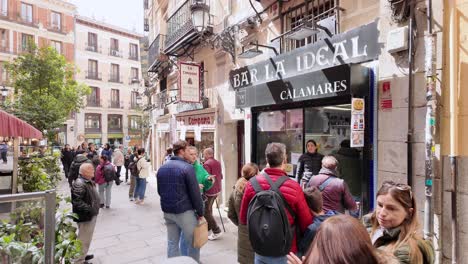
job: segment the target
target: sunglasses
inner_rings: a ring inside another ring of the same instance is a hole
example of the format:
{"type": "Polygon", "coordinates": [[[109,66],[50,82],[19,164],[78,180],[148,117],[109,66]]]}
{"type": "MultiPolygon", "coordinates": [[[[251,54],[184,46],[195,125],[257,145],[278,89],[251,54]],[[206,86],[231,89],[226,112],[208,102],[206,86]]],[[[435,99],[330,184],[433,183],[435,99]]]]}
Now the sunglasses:
{"type": "Polygon", "coordinates": [[[409,185],[401,183],[396,183],[392,181],[385,181],[383,184],[383,186],[389,187],[393,187],[401,191],[408,192],[410,196],[410,199],[413,199],[412,189],[409,185]]]}

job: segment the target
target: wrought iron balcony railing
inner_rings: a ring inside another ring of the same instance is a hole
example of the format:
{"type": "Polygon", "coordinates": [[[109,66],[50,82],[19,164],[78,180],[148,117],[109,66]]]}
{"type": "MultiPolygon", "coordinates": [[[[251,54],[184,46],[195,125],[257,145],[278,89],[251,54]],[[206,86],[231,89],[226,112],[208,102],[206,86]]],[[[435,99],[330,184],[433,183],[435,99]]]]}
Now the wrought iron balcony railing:
{"type": "Polygon", "coordinates": [[[23,24],[37,27],[39,23],[37,17],[26,15],[19,13],[18,12],[17,17],[18,22],[22,23],[23,24]]]}
{"type": "Polygon", "coordinates": [[[86,79],[98,80],[102,80],[102,74],[100,72],[94,71],[85,71],[86,79]]]}
{"type": "Polygon", "coordinates": [[[88,51],[100,53],[102,53],[102,49],[96,45],[95,44],[91,44],[85,43],[85,50],[88,51]]]}
{"type": "Polygon", "coordinates": [[[118,101],[110,100],[109,103],[109,108],[119,109],[123,109],[124,107],[123,101],[118,101]]]}
{"type": "Polygon", "coordinates": [[[157,72],[163,62],[167,62],[168,58],[164,53],[166,37],[166,35],[160,34],[159,34],[151,44],[148,51],[148,55],[149,71],[152,72],[157,72]]]}
{"type": "Polygon", "coordinates": [[[130,51],[128,59],[137,61],[139,60],[138,55],[138,53],[131,53],[130,51]]]}
{"type": "Polygon", "coordinates": [[[67,27],[64,26],[66,25],[53,23],[51,21],[47,21],[46,28],[50,31],[58,33],[65,34],[67,33],[67,27]]]}
{"type": "Polygon", "coordinates": [[[87,107],[102,107],[102,102],[100,98],[88,98],[87,101],[87,107]]]}
{"type": "Polygon", "coordinates": [[[122,81],[122,77],[118,74],[110,73],[109,78],[108,82],[109,81],[110,82],[119,83],[123,83],[122,81]]]}

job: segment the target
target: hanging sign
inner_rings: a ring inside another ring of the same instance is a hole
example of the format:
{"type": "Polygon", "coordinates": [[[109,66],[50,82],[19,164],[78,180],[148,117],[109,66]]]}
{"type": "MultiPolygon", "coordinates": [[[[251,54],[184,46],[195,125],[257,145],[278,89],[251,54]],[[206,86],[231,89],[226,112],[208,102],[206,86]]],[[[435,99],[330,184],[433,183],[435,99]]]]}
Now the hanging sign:
{"type": "Polygon", "coordinates": [[[201,64],[180,62],[179,65],[179,94],[180,102],[194,103],[198,103],[201,101],[200,86],[201,88],[200,82],[201,64]]]}
{"type": "Polygon", "coordinates": [[[365,103],[364,99],[360,98],[352,98],[351,125],[351,147],[364,147],[364,139],[365,119],[364,115],[365,109],[365,103]]]}

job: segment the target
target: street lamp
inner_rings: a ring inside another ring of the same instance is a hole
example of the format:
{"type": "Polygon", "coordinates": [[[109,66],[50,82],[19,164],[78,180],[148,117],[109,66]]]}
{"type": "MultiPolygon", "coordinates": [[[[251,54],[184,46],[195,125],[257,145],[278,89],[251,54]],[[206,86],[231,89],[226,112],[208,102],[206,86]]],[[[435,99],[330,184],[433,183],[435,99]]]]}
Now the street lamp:
{"type": "Polygon", "coordinates": [[[137,105],[141,105],[142,103],[142,97],[139,92],[137,92],[136,99],[136,101],[137,105]]]}
{"type": "Polygon", "coordinates": [[[203,32],[206,30],[209,25],[210,15],[210,9],[209,5],[206,4],[205,0],[192,0],[191,10],[192,20],[193,27],[199,32],[203,32]]]}

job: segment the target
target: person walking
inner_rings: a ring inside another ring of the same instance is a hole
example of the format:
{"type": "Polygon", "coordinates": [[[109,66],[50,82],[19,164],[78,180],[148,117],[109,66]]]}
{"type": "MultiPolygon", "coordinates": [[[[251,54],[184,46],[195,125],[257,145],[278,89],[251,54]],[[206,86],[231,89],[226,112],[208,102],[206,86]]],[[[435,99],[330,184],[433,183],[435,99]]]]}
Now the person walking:
{"type": "Polygon", "coordinates": [[[109,143],[106,143],[103,150],[102,151],[100,155],[101,156],[107,156],[107,160],[110,162],[112,159],[112,150],[109,143]]]}
{"type": "Polygon", "coordinates": [[[66,144],[62,150],[61,153],[61,161],[63,166],[65,177],[68,179],[70,167],[72,162],[73,162],[73,153],[70,149],[70,145],[68,144],[66,144]]]}
{"type": "Polygon", "coordinates": [[[345,213],[345,209],[349,210],[352,212],[357,210],[357,204],[352,196],[346,183],[343,179],[338,179],[336,170],[338,166],[338,162],[336,158],[332,156],[325,156],[322,161],[322,168],[319,173],[319,174],[311,178],[308,184],[308,187],[317,187],[322,192],[323,200],[323,209],[326,211],[336,211],[341,213],[345,213]]]}
{"type": "Polygon", "coordinates": [[[123,146],[121,145],[114,151],[113,156],[113,163],[117,168],[116,176],[117,174],[116,180],[116,184],[119,185],[121,183],[120,179],[122,166],[124,165],[124,161],[123,146]]]}
{"type": "Polygon", "coordinates": [[[130,156],[130,161],[131,161],[129,165],[130,176],[129,199],[131,202],[134,201],[135,188],[136,184],[136,179],[138,176],[138,172],[136,164],[137,164],[138,160],[138,153],[136,149],[135,148],[133,152],[130,156]]]}
{"type": "Polygon", "coordinates": [[[107,155],[103,155],[100,157],[101,161],[96,170],[95,177],[95,181],[98,185],[100,201],[101,202],[100,207],[103,208],[104,206],[109,210],[111,203],[111,197],[113,181],[114,181],[116,177],[115,168],[113,164],[109,161],[107,155]]]}
{"type": "Polygon", "coordinates": [[[244,192],[245,187],[250,179],[258,174],[259,170],[258,166],[254,163],[248,163],[243,166],[241,171],[242,177],[238,179],[230,196],[228,202],[228,217],[238,228],[237,255],[237,261],[241,264],[250,264],[254,262],[254,252],[250,243],[249,237],[248,230],[246,225],[240,224],[239,216],[241,203],[244,192]]]}
{"type": "Polygon", "coordinates": [[[8,146],[5,142],[1,141],[3,142],[0,142],[0,153],[3,163],[3,164],[7,164],[7,160],[8,146]]]}
{"type": "Polygon", "coordinates": [[[214,158],[214,152],[212,148],[206,148],[203,152],[205,160],[203,166],[210,175],[214,176],[214,180],[213,187],[206,191],[205,194],[207,198],[204,205],[205,211],[204,217],[207,221],[208,225],[208,231],[212,231],[212,233],[209,237],[209,240],[215,240],[219,238],[222,234],[221,230],[213,216],[213,205],[216,200],[222,189],[221,184],[223,177],[221,163],[214,158]]]}
{"type": "Polygon", "coordinates": [[[321,168],[321,163],[323,156],[322,154],[318,153],[316,140],[315,142],[313,139],[307,141],[306,146],[307,151],[299,157],[297,167],[297,179],[299,184],[307,184],[311,177],[318,174],[321,168]]]}
{"type": "Polygon", "coordinates": [[[161,208],[164,213],[164,218],[167,229],[168,248],[167,253],[168,258],[176,257],[180,255],[185,256],[190,256],[199,263],[201,250],[193,247],[194,230],[200,220],[203,216],[203,203],[195,173],[193,166],[186,161],[189,160],[187,148],[189,144],[185,141],[177,141],[173,146],[174,156],[166,163],[159,168],[156,176],[158,193],[160,197],[161,208]],[[179,244],[182,234],[184,237],[184,242],[179,244]]]}
{"type": "Polygon", "coordinates": [[[129,169],[129,165],[131,161],[132,151],[131,147],[128,147],[127,152],[125,155],[124,159],[125,175],[125,182],[128,183],[128,179],[129,175],[128,176],[129,169]]]}
{"type": "Polygon", "coordinates": [[[308,208],[304,195],[300,186],[296,181],[290,179],[287,174],[283,169],[287,162],[286,147],[283,143],[269,143],[265,149],[266,160],[269,166],[257,176],[252,178],[246,185],[240,211],[240,223],[244,225],[248,225],[250,241],[255,252],[255,264],[286,264],[287,260],[287,256],[289,252],[297,253],[297,244],[298,234],[303,234],[313,220],[312,214],[308,208]]]}
{"type": "Polygon", "coordinates": [[[79,175],[79,169],[81,165],[85,163],[89,163],[92,164],[90,160],[87,157],[85,151],[80,149],[76,151],[76,154],[70,166],[68,181],[71,189],[73,181],[77,179],[79,175]]]}
{"type": "Polygon", "coordinates": [[[359,197],[361,194],[362,172],[362,162],[359,150],[350,147],[350,139],[345,139],[340,144],[340,149],[334,155],[338,161],[339,165],[337,171],[340,178],[344,180],[347,184],[350,190],[351,194],[355,197],[359,197]]]}
{"type": "Polygon", "coordinates": [[[205,192],[212,188],[214,179],[214,176],[211,176],[201,164],[199,163],[198,158],[198,152],[197,148],[193,146],[188,146],[187,149],[188,157],[189,157],[187,161],[191,164],[192,164],[195,170],[195,174],[200,187],[200,190],[202,194],[202,197],[205,201],[205,192]]]}
{"type": "Polygon", "coordinates": [[[411,263],[432,264],[435,260],[435,255],[434,248],[431,242],[423,238],[421,229],[414,195],[410,186],[392,181],[385,181],[377,193],[377,199],[376,208],[370,217],[370,223],[364,218],[371,230],[371,238],[373,246],[393,255],[398,259],[400,263],[411,263]]]}
{"type": "Polygon", "coordinates": [[[138,172],[138,177],[136,177],[136,181],[134,195],[135,203],[140,205],[144,204],[145,192],[146,191],[147,179],[149,177],[150,171],[150,163],[146,160],[145,155],[145,149],[141,147],[138,151],[138,156],[139,158],[136,164],[136,165],[138,172]]]}
{"type": "Polygon", "coordinates": [[[97,216],[99,212],[99,205],[100,201],[96,188],[95,183],[91,180],[94,176],[94,166],[90,163],[84,163],[79,168],[79,176],[73,183],[71,193],[72,211],[78,216],[74,220],[78,225],[78,239],[82,242],[81,247],[82,253],[80,257],[73,262],[79,264],[86,263],[95,256],[92,255],[87,255],[93,235],[96,223],[97,216]]]}
{"type": "Polygon", "coordinates": [[[173,155],[173,149],[169,147],[169,148],[166,149],[166,155],[164,159],[163,164],[169,160],[170,160],[173,155]]]}

